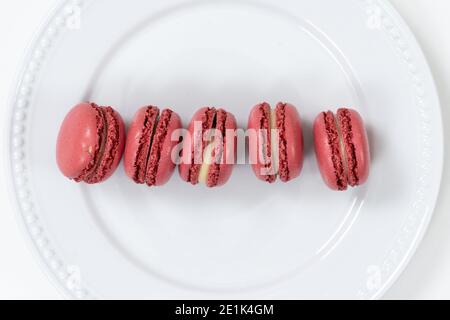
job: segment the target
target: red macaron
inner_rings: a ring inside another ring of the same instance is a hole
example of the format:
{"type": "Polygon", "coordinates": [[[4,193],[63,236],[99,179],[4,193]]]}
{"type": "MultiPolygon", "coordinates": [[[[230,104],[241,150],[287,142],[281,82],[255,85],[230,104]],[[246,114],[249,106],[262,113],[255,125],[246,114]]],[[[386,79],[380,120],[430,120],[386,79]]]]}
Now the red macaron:
{"type": "Polygon", "coordinates": [[[161,186],[168,182],[175,169],[177,158],[173,159],[172,152],[178,143],[181,132],[177,133],[176,131],[182,128],[181,118],[174,111],[166,109],[161,112],[157,107],[150,106],[139,109],[128,131],[126,148],[124,158],[124,165],[126,174],[135,182],[139,184],[146,184],[149,186],[161,186]],[[177,135],[175,140],[174,135],[177,135]]]}
{"type": "Polygon", "coordinates": [[[255,174],[259,179],[270,183],[274,183],[278,176],[282,182],[287,182],[299,176],[303,167],[304,149],[304,145],[301,121],[298,111],[293,105],[285,103],[278,103],[273,111],[268,103],[262,103],[255,106],[251,112],[248,123],[248,127],[250,160],[255,174]]]}
{"type": "Polygon", "coordinates": [[[354,187],[362,184],[366,182],[369,176],[370,158],[369,145],[366,131],[363,120],[357,111],[345,108],[338,110],[336,114],[330,111],[321,113],[316,119],[314,125],[314,138],[316,154],[320,170],[323,178],[327,185],[332,189],[341,191],[346,190],[349,186],[354,187]]]}
{"type": "Polygon", "coordinates": [[[58,167],[65,176],[78,182],[85,182],[89,184],[93,184],[102,182],[109,178],[117,168],[123,153],[125,141],[125,129],[123,121],[120,115],[112,107],[102,107],[92,103],[81,103],[73,108],[65,118],[61,126],[57,141],[56,154],[58,167]]]}
{"type": "Polygon", "coordinates": [[[188,134],[184,137],[181,163],[179,166],[179,171],[181,179],[194,185],[202,183],[211,188],[221,186],[227,182],[231,176],[236,159],[237,142],[236,131],[237,127],[234,115],[222,109],[210,108],[202,108],[196,112],[192,119],[188,128],[188,134]]]}

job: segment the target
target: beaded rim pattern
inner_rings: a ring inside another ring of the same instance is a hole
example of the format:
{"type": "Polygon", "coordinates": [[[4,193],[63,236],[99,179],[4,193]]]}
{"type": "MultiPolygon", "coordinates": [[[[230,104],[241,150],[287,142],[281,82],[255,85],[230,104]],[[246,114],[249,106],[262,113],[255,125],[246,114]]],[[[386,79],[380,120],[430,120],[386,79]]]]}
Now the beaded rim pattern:
{"type": "Polygon", "coordinates": [[[428,220],[424,221],[422,217],[433,210],[426,201],[426,190],[431,186],[431,178],[433,154],[431,147],[431,135],[432,131],[429,100],[433,92],[425,92],[425,85],[422,72],[416,65],[402,30],[396,25],[394,20],[381,3],[387,3],[379,0],[364,0],[366,5],[366,12],[368,16],[368,27],[384,32],[394,45],[398,54],[408,71],[411,85],[415,93],[416,106],[419,111],[420,125],[420,145],[421,153],[418,165],[419,169],[414,198],[415,199],[411,204],[410,212],[402,226],[400,231],[396,238],[392,247],[379,265],[372,265],[367,268],[367,281],[358,292],[359,299],[378,298],[388,289],[407,264],[404,260],[404,253],[411,250],[414,252],[425,232],[418,237],[413,231],[420,225],[424,225],[426,230],[431,220],[431,213],[428,220]]]}
{"type": "MultiPolygon", "coordinates": [[[[95,298],[85,286],[82,281],[78,268],[64,262],[53,247],[49,237],[40,221],[39,213],[35,206],[27,169],[26,146],[26,127],[27,115],[32,105],[32,98],[35,83],[47,54],[59,37],[72,27],[73,14],[83,6],[86,0],[66,0],[59,4],[37,36],[31,46],[26,57],[27,62],[16,82],[17,86],[11,100],[12,113],[8,140],[9,169],[12,177],[11,188],[15,193],[15,203],[23,225],[45,268],[51,271],[53,280],[66,296],[77,299],[91,299],[95,298]]],[[[367,282],[362,284],[357,296],[362,299],[380,297],[390,286],[400,273],[399,266],[403,263],[404,253],[415,249],[408,246],[409,243],[420,243],[416,233],[412,232],[425,222],[419,218],[432,209],[426,204],[425,195],[430,184],[431,162],[433,155],[430,145],[431,122],[429,114],[430,107],[427,103],[427,94],[420,70],[416,66],[401,30],[382,4],[386,0],[361,0],[368,16],[368,28],[381,30],[391,39],[408,70],[413,88],[416,93],[416,105],[419,109],[421,125],[421,148],[420,171],[416,191],[416,200],[412,203],[411,210],[392,248],[380,265],[369,266],[367,270],[367,282]]]]}
{"type": "Polygon", "coordinates": [[[9,135],[9,164],[12,177],[12,185],[11,189],[15,191],[16,199],[16,207],[21,216],[25,229],[45,268],[52,271],[53,278],[65,295],[77,299],[89,299],[94,298],[82,283],[80,273],[78,268],[69,264],[65,264],[52,245],[40,220],[39,212],[36,208],[30,186],[30,181],[27,163],[26,150],[26,126],[27,116],[32,105],[32,97],[35,83],[47,54],[52,47],[62,34],[73,27],[74,14],[78,14],[85,1],[81,0],[68,0],[58,4],[42,29],[33,42],[26,56],[26,62],[18,79],[16,89],[11,100],[12,114],[9,135]]]}

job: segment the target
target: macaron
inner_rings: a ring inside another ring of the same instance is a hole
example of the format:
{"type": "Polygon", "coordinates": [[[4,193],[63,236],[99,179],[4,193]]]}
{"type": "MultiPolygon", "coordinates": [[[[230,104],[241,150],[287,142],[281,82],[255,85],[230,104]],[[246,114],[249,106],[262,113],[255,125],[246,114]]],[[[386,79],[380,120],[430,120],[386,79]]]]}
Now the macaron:
{"type": "Polygon", "coordinates": [[[170,109],[166,109],[162,111],[157,107],[151,106],[147,106],[138,110],[128,131],[124,160],[125,171],[128,177],[138,184],[146,184],[149,186],[161,186],[167,183],[175,170],[177,158],[173,158],[172,152],[176,146],[180,141],[181,132],[175,132],[183,127],[179,115],[170,109]]]}
{"type": "Polygon", "coordinates": [[[193,185],[204,184],[210,188],[222,186],[228,181],[231,176],[236,159],[237,142],[236,131],[237,127],[234,115],[222,109],[205,107],[196,112],[191,121],[188,128],[188,134],[184,137],[181,162],[179,166],[179,171],[181,179],[193,185]]]}
{"type": "Polygon", "coordinates": [[[120,115],[112,107],[103,107],[99,106],[94,103],[81,103],[74,107],[66,116],[61,126],[57,140],[56,153],[57,164],[64,176],[77,182],[84,182],[90,184],[94,184],[102,182],[108,179],[115,171],[122,157],[125,143],[125,129],[123,121],[120,115]]]}
{"type": "Polygon", "coordinates": [[[273,111],[268,103],[262,103],[257,105],[253,108],[249,117],[248,125],[249,147],[249,156],[252,167],[255,174],[260,180],[270,183],[274,183],[278,178],[283,182],[288,182],[298,177],[301,173],[303,167],[304,151],[304,142],[300,115],[297,110],[293,105],[279,102],[273,111]]]}
{"type": "Polygon", "coordinates": [[[314,136],[315,148],[318,164],[323,178],[325,182],[331,189],[343,191],[349,187],[355,187],[364,184],[367,180],[369,175],[370,159],[369,145],[366,131],[363,120],[359,113],[354,110],[346,108],[340,108],[336,114],[330,111],[321,113],[316,119],[314,125],[314,136]]]}

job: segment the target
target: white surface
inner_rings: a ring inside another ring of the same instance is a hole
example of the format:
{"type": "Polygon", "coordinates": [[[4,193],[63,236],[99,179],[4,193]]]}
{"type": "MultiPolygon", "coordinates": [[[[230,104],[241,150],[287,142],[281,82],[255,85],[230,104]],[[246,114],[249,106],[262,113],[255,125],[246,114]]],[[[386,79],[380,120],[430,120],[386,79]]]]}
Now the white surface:
{"type": "MultiPolygon", "coordinates": [[[[445,204],[441,203],[429,233],[417,256],[398,283],[386,297],[391,298],[411,298],[422,297],[429,298],[450,296],[448,283],[441,280],[449,276],[445,272],[449,262],[449,257],[442,254],[448,246],[448,240],[446,236],[449,218],[445,216],[445,204]],[[443,271],[440,273],[436,272],[436,268],[443,271]]],[[[45,282],[45,279],[36,268],[36,264],[24,248],[22,237],[15,224],[12,212],[4,203],[8,200],[3,191],[1,196],[2,209],[0,243],[1,249],[11,254],[10,258],[2,259],[0,278],[0,297],[20,297],[31,298],[36,297],[43,298],[57,297],[53,288],[45,282]]],[[[445,60],[448,56],[448,45],[443,47],[445,31],[445,26],[437,28],[433,25],[442,19],[436,19],[435,15],[445,11],[441,6],[448,6],[446,1],[433,1],[434,10],[427,1],[403,1],[395,1],[401,12],[405,12],[414,17],[412,27],[423,25],[418,30],[419,40],[423,39],[427,44],[425,52],[434,57],[431,61],[432,66],[440,72],[438,84],[444,87],[449,73],[442,72],[444,67],[448,69],[449,63],[445,60]],[[433,31],[434,38],[438,29],[443,29],[441,41],[421,36],[427,30],[433,31]],[[430,19],[424,18],[424,12],[430,11],[430,19]],[[425,22],[429,22],[428,28],[425,22]]],[[[17,54],[27,41],[26,38],[30,33],[26,26],[30,25],[37,26],[40,19],[35,17],[36,13],[46,11],[32,1],[17,1],[11,4],[11,11],[16,6],[23,7],[28,4],[28,9],[21,14],[24,19],[16,24],[17,31],[10,27],[8,34],[14,34],[14,38],[9,37],[12,41],[6,52],[2,52],[2,87],[8,87],[8,83],[17,66],[17,54]],[[25,12],[35,13],[25,19],[25,12]],[[3,65],[5,61],[9,62],[3,65]]],[[[6,17],[0,20],[3,23],[11,20],[6,17]]],[[[445,107],[447,101],[443,95],[443,104],[445,107]]],[[[444,188],[449,186],[445,181],[444,188]]],[[[1,31],[6,31],[3,26],[1,31]]],[[[45,2],[41,1],[40,6],[45,2]]]]}
{"type": "Polygon", "coordinates": [[[428,67],[413,38],[392,8],[384,2],[345,0],[338,2],[328,0],[280,2],[266,0],[252,4],[230,1],[216,2],[156,1],[84,1],[78,11],[82,20],[78,28],[74,28],[70,7],[60,7],[29,53],[13,104],[11,147],[11,171],[18,200],[26,226],[45,264],[64,289],[75,297],[117,298],[250,299],[273,298],[376,298],[386,291],[410,259],[428,224],[439,190],[443,155],[440,107],[428,67]],[[236,115],[242,128],[255,101],[289,101],[299,106],[304,119],[306,147],[304,171],[301,178],[287,184],[267,185],[257,180],[248,166],[238,166],[226,187],[211,190],[182,183],[177,175],[165,187],[149,189],[129,182],[121,167],[107,183],[95,186],[75,184],[61,176],[54,160],[54,142],[42,143],[56,136],[68,108],[82,99],[115,106],[128,123],[138,107],[146,103],[172,106],[187,120],[197,106],[208,105],[224,106],[236,115]],[[372,158],[371,179],[363,186],[340,194],[327,189],[318,173],[316,159],[311,147],[311,123],[324,106],[353,106],[364,116],[371,140],[372,158]],[[405,121],[399,122],[379,117],[383,112],[405,121]],[[96,18],[102,14],[101,26],[96,18]],[[349,17],[343,26],[341,18],[349,17]],[[393,181],[386,186],[386,177],[393,181]]]}

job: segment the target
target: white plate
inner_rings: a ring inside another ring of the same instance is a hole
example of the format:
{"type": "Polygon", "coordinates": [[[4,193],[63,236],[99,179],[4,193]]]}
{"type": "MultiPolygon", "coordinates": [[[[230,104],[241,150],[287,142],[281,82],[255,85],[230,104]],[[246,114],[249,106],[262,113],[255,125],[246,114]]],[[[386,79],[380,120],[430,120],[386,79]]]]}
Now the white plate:
{"type": "Polygon", "coordinates": [[[414,253],[430,221],[439,189],[443,160],[442,128],[439,102],[428,66],[413,36],[394,9],[386,1],[340,0],[169,1],[155,0],[63,1],[39,33],[27,56],[12,103],[10,146],[11,187],[15,191],[17,206],[36,251],[51,276],[69,297],[90,298],[276,298],[379,298],[396,279],[414,253]],[[305,166],[301,178],[289,184],[267,185],[257,180],[248,166],[237,166],[230,182],[223,188],[209,190],[183,183],[176,174],[167,186],[156,189],[135,185],[126,178],[122,166],[106,184],[91,186],[73,183],[61,176],[55,162],[55,143],[60,123],[71,106],[85,100],[115,106],[128,122],[138,107],[149,103],[174,107],[186,123],[197,108],[207,105],[225,107],[235,114],[241,127],[245,127],[250,108],[260,101],[288,101],[298,106],[304,121],[306,148],[305,166]],[[366,120],[370,138],[373,163],[370,180],[365,186],[342,193],[329,191],[320,178],[311,143],[311,123],[320,111],[345,105],[358,109],[366,120]]]}

